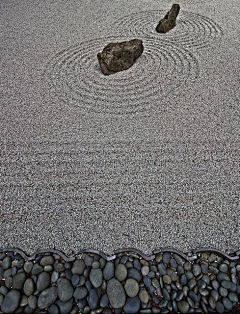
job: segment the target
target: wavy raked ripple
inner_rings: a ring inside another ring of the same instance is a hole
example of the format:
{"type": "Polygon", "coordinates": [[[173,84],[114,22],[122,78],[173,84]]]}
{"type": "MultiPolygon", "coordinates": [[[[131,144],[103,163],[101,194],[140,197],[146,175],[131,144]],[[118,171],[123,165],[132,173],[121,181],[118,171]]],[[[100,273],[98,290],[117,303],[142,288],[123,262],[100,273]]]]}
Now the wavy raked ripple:
{"type": "Polygon", "coordinates": [[[152,38],[159,42],[163,40],[167,40],[173,44],[188,49],[195,50],[203,48],[208,46],[217,39],[219,39],[223,34],[221,27],[211,19],[198,14],[180,10],[175,27],[166,34],[161,34],[156,32],[156,27],[160,19],[162,19],[166,13],[166,11],[160,10],[151,10],[148,11],[133,13],[118,19],[115,24],[114,30],[123,32],[132,36],[139,36],[140,38],[152,38]]]}
{"type": "Polygon", "coordinates": [[[192,53],[184,49],[178,47],[166,41],[157,42],[151,39],[143,39],[144,52],[130,69],[108,76],[103,75],[100,70],[97,58],[97,53],[101,51],[110,42],[118,42],[132,39],[131,38],[115,37],[101,38],[103,39],[92,40],[77,44],[65,49],[57,54],[47,63],[45,71],[46,76],[49,83],[49,90],[53,92],[54,96],[59,97],[67,104],[98,113],[104,113],[121,115],[142,112],[146,112],[153,107],[156,107],[166,101],[168,95],[183,84],[185,85],[194,82],[198,75],[198,64],[197,60],[192,53]]]}

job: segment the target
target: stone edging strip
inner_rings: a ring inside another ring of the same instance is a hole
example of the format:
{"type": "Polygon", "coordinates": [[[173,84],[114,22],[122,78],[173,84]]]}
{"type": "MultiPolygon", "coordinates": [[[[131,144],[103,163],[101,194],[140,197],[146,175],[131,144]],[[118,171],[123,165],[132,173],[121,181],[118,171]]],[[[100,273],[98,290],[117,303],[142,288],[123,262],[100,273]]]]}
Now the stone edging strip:
{"type": "Polygon", "coordinates": [[[85,249],[73,252],[72,256],[67,256],[58,250],[53,249],[36,251],[33,255],[29,256],[19,249],[15,248],[0,249],[0,313],[32,313],[73,314],[77,313],[92,314],[101,313],[105,314],[164,313],[240,313],[240,251],[228,254],[215,249],[207,248],[196,249],[191,252],[185,253],[169,248],[164,248],[153,251],[152,255],[147,255],[137,249],[125,248],[114,251],[113,255],[109,256],[98,250],[85,249]]]}

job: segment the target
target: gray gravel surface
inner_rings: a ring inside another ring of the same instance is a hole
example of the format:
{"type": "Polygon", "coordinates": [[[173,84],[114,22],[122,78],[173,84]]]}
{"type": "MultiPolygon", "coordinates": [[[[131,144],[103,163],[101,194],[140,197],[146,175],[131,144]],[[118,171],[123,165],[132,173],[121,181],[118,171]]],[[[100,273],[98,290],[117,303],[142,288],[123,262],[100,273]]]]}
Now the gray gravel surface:
{"type": "Polygon", "coordinates": [[[53,1],[0,0],[0,96],[0,247],[18,247],[30,254],[38,249],[56,248],[68,253],[73,249],[92,248],[109,253],[118,248],[133,247],[148,253],[157,248],[170,247],[184,251],[200,247],[213,247],[229,252],[239,249],[240,222],[239,215],[240,168],[239,139],[239,89],[240,47],[238,13],[240,9],[240,1],[179,1],[181,9],[176,27],[166,35],[155,34],[154,28],[173,3],[168,1],[84,1],[53,1]],[[129,40],[134,38],[142,39],[145,49],[143,54],[130,70],[106,77],[100,72],[96,56],[108,42],[129,40]]]}

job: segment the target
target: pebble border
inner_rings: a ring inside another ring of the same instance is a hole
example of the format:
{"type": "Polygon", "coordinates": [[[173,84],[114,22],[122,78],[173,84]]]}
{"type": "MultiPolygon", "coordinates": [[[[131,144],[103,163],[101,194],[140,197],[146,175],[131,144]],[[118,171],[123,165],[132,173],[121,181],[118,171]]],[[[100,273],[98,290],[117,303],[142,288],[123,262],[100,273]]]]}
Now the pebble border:
{"type": "Polygon", "coordinates": [[[167,248],[154,251],[152,255],[146,255],[139,250],[126,248],[115,251],[111,257],[98,250],[81,250],[68,257],[58,250],[39,250],[29,257],[22,251],[18,249],[0,249],[0,313],[74,314],[76,313],[93,314],[104,313],[102,314],[167,313],[240,313],[240,250],[233,254],[227,254],[215,249],[206,248],[194,250],[190,253],[185,254],[177,250],[167,248]]]}

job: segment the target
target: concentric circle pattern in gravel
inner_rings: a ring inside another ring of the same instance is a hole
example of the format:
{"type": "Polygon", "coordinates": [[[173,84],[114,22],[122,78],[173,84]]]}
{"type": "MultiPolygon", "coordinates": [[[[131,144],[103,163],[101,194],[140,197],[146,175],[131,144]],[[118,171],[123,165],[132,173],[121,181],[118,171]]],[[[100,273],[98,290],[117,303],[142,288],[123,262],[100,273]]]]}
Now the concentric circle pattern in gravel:
{"type": "Polygon", "coordinates": [[[176,25],[172,30],[165,34],[161,34],[156,31],[156,27],[158,23],[165,15],[167,11],[159,10],[160,11],[152,10],[148,11],[133,13],[118,19],[113,28],[122,32],[125,32],[133,36],[139,36],[139,38],[145,37],[150,38],[154,38],[157,42],[161,42],[163,40],[169,40],[172,44],[189,49],[195,50],[207,47],[213,42],[220,39],[223,34],[221,27],[216,22],[209,18],[199,14],[180,10],[177,20],[176,25]]]}
{"type": "Polygon", "coordinates": [[[121,252],[115,256],[103,258],[104,254],[88,252],[71,257],[66,257],[60,252],[39,253],[29,258],[15,251],[3,251],[0,256],[0,308],[3,313],[49,313],[54,314],[63,313],[67,314],[82,313],[102,313],[107,314],[118,313],[214,313],[235,312],[239,310],[240,287],[240,256],[226,258],[226,256],[209,251],[198,253],[194,256],[185,258],[175,252],[165,250],[150,257],[144,258],[134,252],[121,252]]]}
{"type": "Polygon", "coordinates": [[[165,101],[168,94],[182,85],[193,83],[198,75],[198,62],[194,55],[190,52],[166,41],[157,42],[151,39],[143,39],[144,52],[130,69],[108,76],[103,75],[100,70],[97,58],[97,53],[100,52],[107,43],[129,40],[129,38],[117,37],[109,37],[101,39],[92,40],[74,45],[58,53],[47,63],[44,77],[48,82],[53,96],[61,98],[63,102],[71,106],[75,106],[98,113],[106,113],[120,115],[142,112],[146,112],[165,101]]]}

